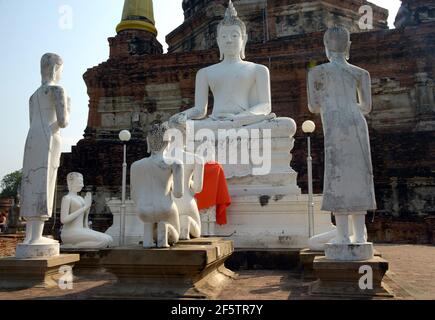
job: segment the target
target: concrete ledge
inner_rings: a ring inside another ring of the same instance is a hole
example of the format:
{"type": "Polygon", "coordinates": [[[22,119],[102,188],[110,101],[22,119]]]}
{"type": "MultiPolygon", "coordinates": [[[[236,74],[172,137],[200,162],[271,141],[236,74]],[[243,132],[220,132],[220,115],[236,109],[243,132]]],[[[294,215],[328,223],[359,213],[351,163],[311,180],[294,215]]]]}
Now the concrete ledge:
{"type": "Polygon", "coordinates": [[[78,254],[62,254],[57,256],[46,258],[18,259],[13,257],[9,258],[0,258],[0,289],[22,289],[35,287],[42,288],[48,288],[57,287],[60,277],[64,275],[59,272],[60,266],[68,266],[72,268],[77,261],[81,258],[78,254]]]}

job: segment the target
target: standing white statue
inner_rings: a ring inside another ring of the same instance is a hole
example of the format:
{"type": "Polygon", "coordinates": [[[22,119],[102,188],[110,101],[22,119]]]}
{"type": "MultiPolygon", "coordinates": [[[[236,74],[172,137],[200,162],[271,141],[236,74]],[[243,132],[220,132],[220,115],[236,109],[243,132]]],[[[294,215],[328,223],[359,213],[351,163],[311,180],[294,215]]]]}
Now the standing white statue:
{"type": "Polygon", "coordinates": [[[330,62],[311,69],[308,75],[308,88],[309,108],[312,113],[321,113],[325,140],[325,161],[324,194],[322,210],[334,213],[337,227],[337,234],[333,244],[363,244],[367,242],[365,230],[365,218],[367,211],[376,209],[369,135],[368,128],[364,115],[369,113],[372,107],[371,86],[370,74],[365,70],[348,63],[350,46],[350,34],[345,28],[335,27],[328,30],[324,37],[327,56],[330,62]],[[349,216],[352,216],[353,236],[351,240],[349,229],[349,216]]]}
{"type": "Polygon", "coordinates": [[[85,198],[81,198],[78,194],[84,187],[82,174],[74,172],[67,174],[67,182],[69,191],[68,195],[63,197],[61,207],[61,223],[63,224],[61,232],[62,246],[64,248],[75,248],[79,249],[94,248],[96,249],[108,247],[113,241],[112,236],[92,230],[89,226],[89,214],[92,203],[92,195],[88,192],[85,198]]]}
{"type": "Polygon", "coordinates": [[[266,66],[244,61],[246,44],[248,39],[244,22],[239,19],[235,8],[230,0],[223,20],[219,23],[217,31],[217,40],[222,62],[200,70],[197,74],[195,90],[195,107],[171,117],[170,124],[183,125],[188,120],[197,120],[206,118],[208,105],[209,92],[210,88],[214,97],[214,105],[212,114],[204,126],[211,129],[229,127],[239,127],[257,123],[277,117],[271,111],[271,95],[269,70],[266,66]]]}
{"type": "Polygon", "coordinates": [[[197,238],[201,237],[201,219],[197,203],[194,195],[201,192],[203,188],[204,170],[204,160],[200,157],[194,154],[179,150],[182,157],[182,159],[177,159],[183,163],[184,169],[184,192],[182,197],[174,199],[177,206],[180,217],[180,240],[188,240],[192,237],[197,238]]]}
{"type": "Polygon", "coordinates": [[[147,137],[147,142],[151,157],[143,159],[132,164],[130,173],[131,195],[136,207],[136,212],[141,220],[144,222],[144,234],[143,247],[147,248],[151,248],[156,246],[160,248],[167,248],[170,244],[174,244],[178,242],[180,237],[180,221],[178,209],[172,197],[181,198],[184,193],[184,169],[183,164],[179,161],[174,159],[170,159],[164,154],[169,144],[165,135],[169,127],[165,124],[156,124],[151,127],[147,137]]]}
{"type": "MultiPolygon", "coordinates": [[[[41,58],[41,66],[42,84],[30,98],[30,126],[25,147],[23,169],[23,176],[21,186],[22,201],[21,206],[21,216],[26,219],[26,237],[24,241],[24,245],[42,245],[57,244],[57,241],[42,236],[44,224],[52,215],[57,172],[60,161],[62,139],[59,130],[68,126],[70,110],[70,101],[63,87],[58,84],[60,80],[63,68],[63,61],[57,54],[47,53],[41,58]]],[[[17,247],[17,255],[24,255],[17,247]]]]}

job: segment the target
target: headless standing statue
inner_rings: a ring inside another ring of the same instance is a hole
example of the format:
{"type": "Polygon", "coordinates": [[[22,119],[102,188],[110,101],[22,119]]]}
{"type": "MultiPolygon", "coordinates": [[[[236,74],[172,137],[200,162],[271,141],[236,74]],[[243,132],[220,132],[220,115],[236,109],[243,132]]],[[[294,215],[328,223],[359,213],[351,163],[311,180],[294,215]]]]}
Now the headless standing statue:
{"type": "Polygon", "coordinates": [[[42,236],[44,224],[52,215],[57,172],[59,166],[62,141],[59,128],[65,128],[69,123],[70,101],[64,89],[59,84],[63,68],[63,61],[58,55],[49,53],[43,56],[41,60],[41,66],[42,84],[30,98],[30,129],[27,137],[24,155],[23,172],[21,187],[22,202],[21,207],[21,216],[26,219],[26,237],[23,244],[32,245],[57,244],[57,241],[42,236]]]}
{"type": "Polygon", "coordinates": [[[170,244],[174,244],[178,242],[180,237],[180,221],[178,209],[173,199],[172,195],[177,198],[181,198],[184,192],[183,187],[184,180],[183,165],[180,161],[168,158],[164,155],[168,144],[165,134],[168,128],[166,123],[153,125],[150,130],[147,137],[147,143],[151,156],[136,162],[131,165],[131,195],[136,207],[136,212],[141,220],[144,222],[144,233],[143,248],[151,248],[156,246],[160,248],[167,248],[170,244]]]}
{"type": "Polygon", "coordinates": [[[365,217],[367,210],[376,210],[376,205],[373,180],[373,173],[368,128],[364,115],[371,111],[372,105],[370,76],[367,71],[348,63],[350,44],[350,36],[347,29],[340,27],[335,27],[328,30],[324,37],[326,53],[330,63],[318,66],[310,70],[308,76],[308,88],[309,108],[312,113],[321,113],[325,139],[325,160],[324,197],[322,210],[334,213],[337,227],[337,236],[333,242],[339,244],[364,244],[367,240],[365,232],[365,217]],[[350,236],[348,219],[352,215],[353,240],[350,236]]]}
{"type": "Polygon", "coordinates": [[[63,225],[61,233],[62,245],[63,248],[76,248],[80,249],[93,248],[97,249],[108,247],[113,241],[111,236],[90,229],[88,224],[89,218],[89,214],[92,202],[92,198],[91,193],[87,193],[85,199],[78,195],[84,186],[82,174],[74,172],[67,175],[67,182],[69,191],[68,195],[63,197],[61,207],[61,221],[63,225]]]}

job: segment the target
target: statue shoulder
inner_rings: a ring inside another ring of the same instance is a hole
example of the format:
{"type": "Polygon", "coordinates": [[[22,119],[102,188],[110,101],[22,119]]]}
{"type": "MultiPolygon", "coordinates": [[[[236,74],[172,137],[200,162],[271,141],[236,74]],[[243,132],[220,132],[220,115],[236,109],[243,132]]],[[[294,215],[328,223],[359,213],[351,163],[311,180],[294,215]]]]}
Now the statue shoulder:
{"type": "Polygon", "coordinates": [[[370,79],[370,75],[369,71],[357,66],[349,64],[349,66],[348,64],[350,70],[355,77],[362,80],[370,79]]]}
{"type": "Polygon", "coordinates": [[[310,68],[308,72],[308,73],[312,75],[316,75],[324,73],[327,69],[329,65],[328,63],[320,65],[310,68]]]}
{"type": "Polygon", "coordinates": [[[201,69],[197,72],[197,77],[207,77],[209,73],[212,73],[218,68],[219,64],[215,64],[201,69]]]}
{"type": "Polygon", "coordinates": [[[66,94],[65,90],[62,86],[58,85],[50,85],[52,86],[47,86],[47,89],[50,94],[54,97],[59,99],[62,100],[65,98],[66,94]]]}
{"type": "Polygon", "coordinates": [[[255,73],[256,71],[257,75],[268,76],[270,75],[270,72],[268,67],[264,65],[260,64],[256,64],[251,62],[249,62],[255,69],[255,73]]]}

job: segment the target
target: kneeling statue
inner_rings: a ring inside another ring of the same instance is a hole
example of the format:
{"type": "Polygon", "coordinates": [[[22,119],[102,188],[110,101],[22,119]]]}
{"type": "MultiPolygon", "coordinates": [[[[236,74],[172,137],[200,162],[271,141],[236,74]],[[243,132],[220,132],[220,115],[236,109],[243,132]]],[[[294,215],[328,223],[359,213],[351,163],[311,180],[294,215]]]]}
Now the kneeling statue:
{"type": "Polygon", "coordinates": [[[143,248],[150,248],[154,247],[167,248],[171,245],[178,242],[180,238],[180,220],[178,208],[172,197],[181,198],[184,193],[183,182],[184,184],[184,167],[181,161],[166,156],[165,153],[169,143],[166,139],[165,133],[168,129],[167,123],[162,124],[156,124],[151,127],[147,137],[147,143],[151,157],[143,159],[132,164],[131,169],[131,197],[135,204],[138,217],[144,222],[144,233],[143,248]]]}
{"type": "Polygon", "coordinates": [[[69,191],[68,195],[63,197],[61,207],[61,222],[63,225],[61,233],[62,244],[62,248],[87,249],[87,248],[98,249],[109,247],[113,242],[112,237],[106,234],[91,230],[88,224],[90,210],[92,202],[92,198],[91,193],[88,192],[84,198],[83,198],[77,194],[83,189],[83,178],[82,174],[75,172],[67,174],[67,182],[69,191]]]}

